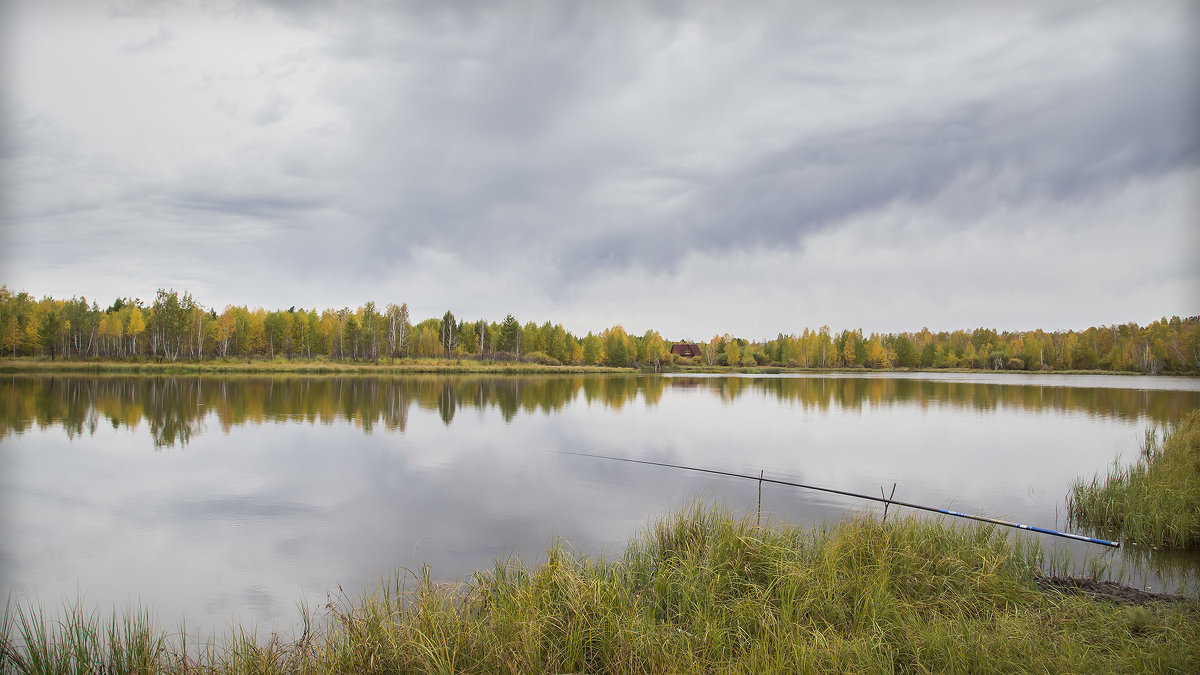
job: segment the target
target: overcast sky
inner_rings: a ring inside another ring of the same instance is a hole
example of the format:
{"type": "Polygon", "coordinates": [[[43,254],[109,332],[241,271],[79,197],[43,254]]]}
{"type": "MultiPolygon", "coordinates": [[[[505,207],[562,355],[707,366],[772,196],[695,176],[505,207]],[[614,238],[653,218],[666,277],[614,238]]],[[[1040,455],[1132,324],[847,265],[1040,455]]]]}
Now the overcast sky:
{"type": "Polygon", "coordinates": [[[580,334],[620,323],[633,333],[656,327],[668,338],[705,339],[719,331],[759,339],[822,325],[880,331],[990,327],[1006,330],[1077,328],[1200,313],[1200,6],[1197,2],[1026,3],[462,2],[39,2],[2,2],[0,283],[38,295],[152,298],[157,287],[189,290],[204,306],[331,307],[406,301],[418,320],[452,310],[458,317],[555,321],[580,334]]]}

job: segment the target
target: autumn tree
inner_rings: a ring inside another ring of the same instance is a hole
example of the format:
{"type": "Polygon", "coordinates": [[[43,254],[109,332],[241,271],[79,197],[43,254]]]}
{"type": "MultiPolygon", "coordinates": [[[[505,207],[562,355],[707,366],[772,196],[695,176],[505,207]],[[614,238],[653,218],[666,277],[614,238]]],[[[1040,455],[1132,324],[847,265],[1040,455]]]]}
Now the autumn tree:
{"type": "Polygon", "coordinates": [[[98,337],[100,314],[98,306],[89,306],[85,297],[73,298],[60,304],[63,323],[62,332],[63,349],[62,356],[69,357],[73,352],[75,356],[84,356],[94,354],[98,337]]]}
{"type": "Polygon", "coordinates": [[[9,352],[15,359],[21,340],[21,318],[28,315],[28,294],[23,292],[15,294],[11,293],[6,286],[0,286],[0,353],[9,352]]]}
{"type": "Polygon", "coordinates": [[[730,340],[725,346],[726,363],[730,366],[736,366],[740,365],[742,350],[737,340],[730,340]]]}
{"type": "Polygon", "coordinates": [[[883,344],[881,336],[877,334],[872,334],[867,342],[867,353],[865,365],[875,368],[887,368],[891,366],[888,362],[886,349],[883,344]]]}
{"type": "Polygon", "coordinates": [[[382,316],[378,313],[374,301],[368,301],[363,306],[361,311],[362,349],[364,358],[374,362],[378,360],[381,343],[381,332],[382,316]]]}
{"type": "Polygon", "coordinates": [[[328,334],[325,330],[325,326],[321,318],[317,313],[315,309],[310,309],[306,315],[307,325],[307,337],[306,348],[308,352],[307,355],[311,358],[314,352],[322,354],[328,354],[328,334]]]}
{"type": "Polygon", "coordinates": [[[190,315],[189,336],[191,340],[190,351],[192,357],[198,360],[203,356],[208,325],[216,318],[215,312],[205,310],[203,306],[191,298],[189,293],[188,297],[191,304],[190,315]]]}
{"type": "Polygon", "coordinates": [[[572,356],[574,341],[573,337],[565,330],[561,324],[552,324],[548,320],[539,329],[541,342],[546,353],[553,358],[563,363],[569,363],[572,356]]]}
{"type": "Polygon", "coordinates": [[[388,345],[389,353],[392,358],[403,356],[407,354],[411,325],[407,303],[398,306],[389,303],[386,308],[386,318],[388,326],[388,345]]]}
{"type": "Polygon", "coordinates": [[[436,318],[430,318],[416,325],[413,330],[415,342],[414,349],[415,355],[419,357],[436,357],[442,350],[440,342],[440,320],[436,318]]]}
{"type": "Polygon", "coordinates": [[[846,330],[841,334],[840,339],[842,343],[841,355],[844,367],[853,367],[862,363],[859,355],[860,345],[862,341],[861,330],[846,330]]]}
{"type": "Polygon", "coordinates": [[[894,365],[900,367],[916,367],[918,360],[916,349],[913,340],[902,334],[892,337],[891,344],[895,354],[894,365]]]}
{"type": "Polygon", "coordinates": [[[302,308],[296,311],[288,310],[291,315],[291,336],[288,353],[288,357],[291,358],[294,351],[304,355],[308,354],[311,341],[310,327],[307,314],[302,308]]]}
{"type": "Polygon", "coordinates": [[[267,313],[262,307],[244,313],[244,327],[242,331],[244,338],[244,353],[248,358],[255,355],[265,355],[267,351],[265,322],[267,313]]]}
{"type": "Polygon", "coordinates": [[[322,312],[320,320],[320,333],[326,338],[323,353],[332,359],[336,354],[340,359],[343,352],[342,345],[342,326],[344,319],[339,311],[327,309],[322,312]]]}
{"type": "Polygon", "coordinates": [[[212,332],[214,340],[221,356],[228,357],[230,341],[233,338],[236,325],[236,317],[232,306],[227,306],[225,310],[213,324],[212,332]]]}
{"type": "Polygon", "coordinates": [[[937,346],[933,341],[929,341],[922,349],[919,364],[921,367],[926,368],[933,367],[937,362],[937,346]]]}
{"type": "Polygon", "coordinates": [[[720,336],[714,335],[712,339],[708,342],[700,345],[702,355],[706,365],[711,366],[716,363],[718,353],[722,351],[723,345],[720,336]]]}
{"type": "Polygon", "coordinates": [[[582,340],[581,350],[583,363],[590,365],[598,365],[603,357],[603,344],[599,338],[590,332],[582,340]]]}
{"type": "Polygon", "coordinates": [[[169,290],[158,289],[154,303],[151,308],[151,354],[157,356],[160,348],[164,357],[171,361],[177,360],[183,345],[192,311],[196,303],[186,291],[182,297],[173,289],[169,290]]]}
{"type": "Polygon", "coordinates": [[[273,360],[278,352],[284,352],[290,356],[292,340],[292,324],[294,308],[290,311],[277,311],[267,313],[264,319],[264,334],[269,357],[273,360]]]}
{"type": "Polygon", "coordinates": [[[125,328],[125,335],[130,338],[131,346],[131,353],[136,356],[137,352],[137,344],[138,338],[146,329],[146,324],[140,307],[134,305],[129,312],[128,322],[125,328]]]}
{"type": "Polygon", "coordinates": [[[662,337],[657,331],[651,330],[647,330],[642,339],[642,344],[645,354],[644,358],[647,364],[653,367],[655,371],[660,370],[663,362],[669,358],[670,351],[662,337]]]}
{"type": "Polygon", "coordinates": [[[831,358],[835,358],[834,353],[830,327],[824,324],[814,336],[810,357],[813,362],[819,362],[822,368],[828,367],[831,358]]]}
{"type": "Polygon", "coordinates": [[[625,367],[629,365],[631,357],[630,352],[630,341],[626,332],[622,326],[618,325],[609,329],[602,335],[603,339],[605,358],[607,365],[615,367],[625,367]]]}
{"type": "Polygon", "coordinates": [[[521,347],[521,353],[528,354],[545,351],[545,347],[541,340],[542,335],[537,324],[532,321],[529,321],[521,327],[521,338],[519,343],[521,347]]]}
{"type": "Polygon", "coordinates": [[[490,343],[488,339],[489,331],[489,325],[485,320],[481,319],[475,323],[475,332],[478,345],[477,352],[481,357],[486,356],[490,343]]]}
{"type": "Polygon", "coordinates": [[[477,353],[478,343],[476,332],[476,323],[468,321],[461,321],[458,323],[457,334],[458,344],[463,353],[469,354],[473,354],[477,353]]]}

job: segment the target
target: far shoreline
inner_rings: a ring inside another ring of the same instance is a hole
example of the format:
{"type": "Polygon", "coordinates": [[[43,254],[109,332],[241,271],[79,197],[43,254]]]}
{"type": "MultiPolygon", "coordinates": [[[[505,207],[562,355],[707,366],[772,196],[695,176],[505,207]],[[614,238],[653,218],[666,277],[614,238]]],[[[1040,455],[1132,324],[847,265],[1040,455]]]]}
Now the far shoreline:
{"type": "Polygon", "coordinates": [[[532,362],[467,358],[457,359],[420,357],[390,360],[346,362],[321,360],[273,359],[219,359],[164,361],[149,359],[120,359],[50,360],[43,357],[0,357],[0,373],[61,374],[268,374],[352,375],[409,374],[480,374],[511,375],[598,374],[701,374],[705,375],[846,374],[866,374],[917,373],[921,374],[1072,375],[1140,376],[1167,379],[1198,377],[1200,373],[1162,373],[1152,374],[1129,371],[1097,370],[1002,370],[970,368],[814,368],[779,366],[740,367],[697,365],[666,365],[656,369],[649,367],[618,367],[594,365],[555,365],[532,362]]]}

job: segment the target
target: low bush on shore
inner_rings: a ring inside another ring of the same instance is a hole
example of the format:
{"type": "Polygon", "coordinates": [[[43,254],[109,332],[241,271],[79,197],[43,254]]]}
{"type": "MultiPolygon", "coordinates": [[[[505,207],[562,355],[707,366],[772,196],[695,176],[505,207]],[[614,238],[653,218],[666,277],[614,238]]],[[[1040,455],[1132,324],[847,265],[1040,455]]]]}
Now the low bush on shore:
{"type": "Polygon", "coordinates": [[[293,672],[550,673],[811,672],[1200,672],[1200,600],[1123,606],[1081,594],[1048,592],[1040,588],[1036,548],[986,526],[955,527],[925,520],[880,521],[865,515],[823,528],[805,529],[779,524],[763,526],[709,508],[691,507],[656,524],[614,561],[580,558],[560,543],[536,567],[505,559],[463,583],[435,584],[428,571],[394,577],[363,598],[334,598],[318,616],[305,615],[300,637],[259,639],[252,630],[236,630],[220,642],[164,632],[140,612],[106,621],[77,609],[55,622],[35,608],[9,605],[0,628],[2,672],[62,672],[289,673],[293,672]]]}
{"type": "Polygon", "coordinates": [[[1097,475],[1088,482],[1076,481],[1067,500],[1070,516],[1076,523],[1117,531],[1127,541],[1163,548],[1200,550],[1200,411],[1194,411],[1182,417],[1176,426],[1148,431],[1137,461],[1130,467],[1115,467],[1102,482],[1097,475]]]}

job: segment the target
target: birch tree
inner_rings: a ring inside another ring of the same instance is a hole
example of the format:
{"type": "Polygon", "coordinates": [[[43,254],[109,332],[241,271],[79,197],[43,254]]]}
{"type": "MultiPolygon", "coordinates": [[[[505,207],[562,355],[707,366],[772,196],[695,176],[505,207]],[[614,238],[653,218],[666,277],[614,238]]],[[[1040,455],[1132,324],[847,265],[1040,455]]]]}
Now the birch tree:
{"type": "Polygon", "coordinates": [[[442,319],[440,330],[440,342],[446,357],[450,358],[458,346],[458,327],[454,316],[451,311],[447,310],[442,319]]]}
{"type": "Polygon", "coordinates": [[[131,350],[131,354],[137,356],[137,344],[138,338],[146,329],[146,324],[141,309],[136,305],[130,310],[128,321],[125,328],[125,335],[130,338],[131,350]]]}
{"type": "Polygon", "coordinates": [[[388,304],[386,308],[386,312],[388,327],[388,347],[390,356],[394,358],[407,354],[411,327],[408,308],[406,303],[399,306],[388,304]]]}

